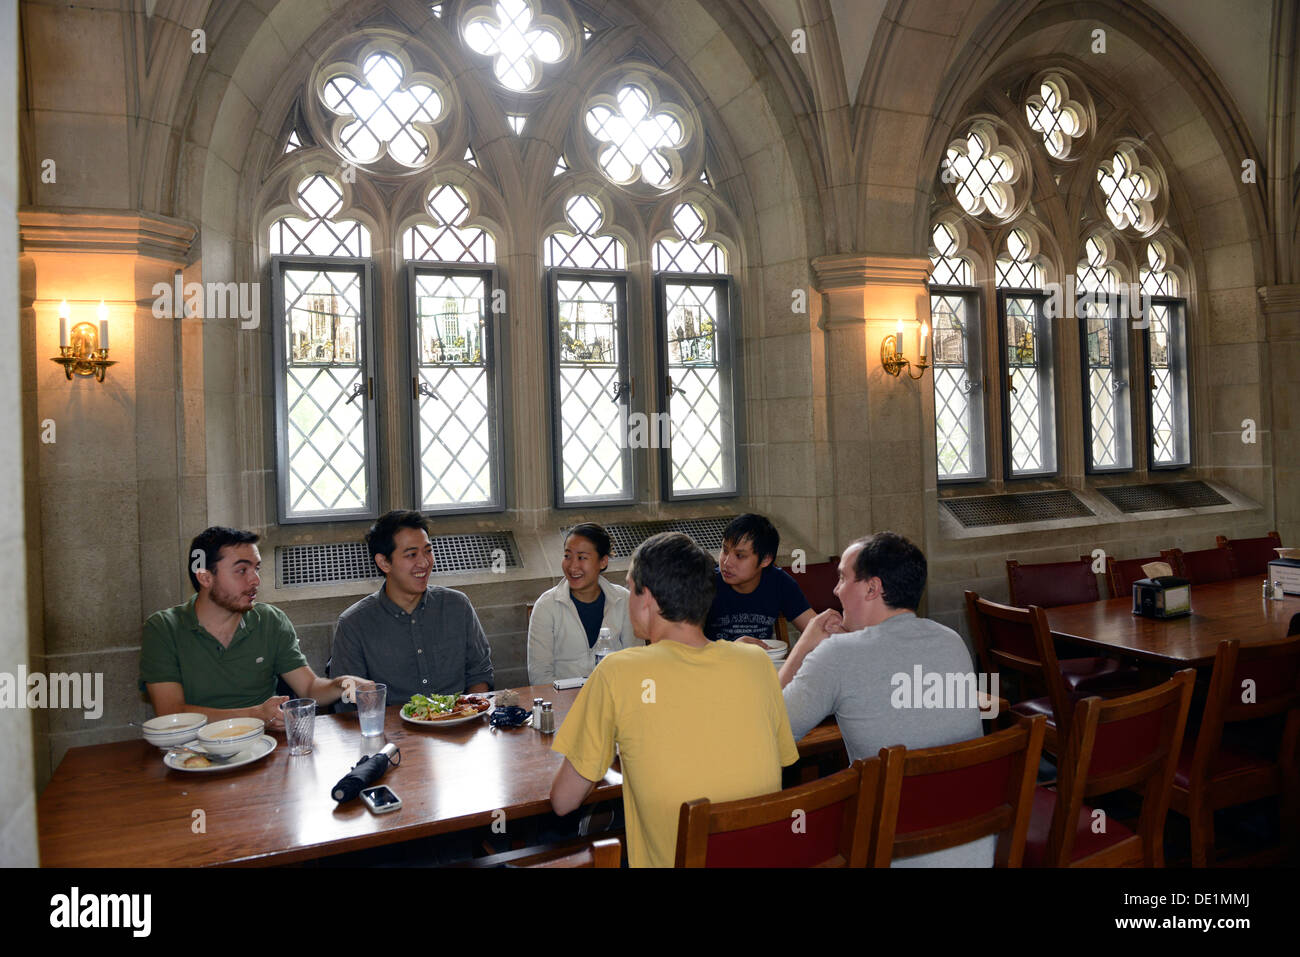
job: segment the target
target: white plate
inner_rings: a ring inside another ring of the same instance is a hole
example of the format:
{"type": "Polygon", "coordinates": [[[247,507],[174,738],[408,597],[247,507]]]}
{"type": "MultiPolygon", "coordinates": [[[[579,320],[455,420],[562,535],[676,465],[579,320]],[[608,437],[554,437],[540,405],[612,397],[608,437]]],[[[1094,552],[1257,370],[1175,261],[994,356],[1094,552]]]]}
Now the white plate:
{"type": "MultiPolygon", "coordinates": [[[[214,763],[208,767],[192,768],[183,766],[187,755],[168,753],[164,755],[163,760],[167,767],[178,771],[206,773],[223,771],[242,766],[261,759],[276,749],[278,741],[270,735],[264,733],[260,738],[253,741],[251,745],[240,751],[228,761],[214,763]]],[[[205,750],[200,746],[192,746],[199,751],[205,750]]]]}
{"type": "Polygon", "coordinates": [[[425,727],[437,727],[441,728],[452,727],[477,720],[491,713],[495,709],[491,707],[476,714],[457,718],[438,720],[415,719],[407,716],[399,710],[399,714],[404,722],[425,727]]]}

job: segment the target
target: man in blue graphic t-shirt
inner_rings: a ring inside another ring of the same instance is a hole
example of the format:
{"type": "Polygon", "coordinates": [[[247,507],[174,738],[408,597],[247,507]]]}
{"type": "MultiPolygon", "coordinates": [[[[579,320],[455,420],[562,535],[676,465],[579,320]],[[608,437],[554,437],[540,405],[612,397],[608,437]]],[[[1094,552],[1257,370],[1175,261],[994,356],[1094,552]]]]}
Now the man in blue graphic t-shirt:
{"type": "Polygon", "coordinates": [[[779,547],[779,533],[766,517],[754,514],[744,514],[732,521],[725,531],[715,580],[716,594],[704,630],[707,637],[713,640],[750,640],[753,644],[773,637],[777,617],[782,615],[801,632],[815,615],[795,580],[787,573],[773,564],[779,547]]]}

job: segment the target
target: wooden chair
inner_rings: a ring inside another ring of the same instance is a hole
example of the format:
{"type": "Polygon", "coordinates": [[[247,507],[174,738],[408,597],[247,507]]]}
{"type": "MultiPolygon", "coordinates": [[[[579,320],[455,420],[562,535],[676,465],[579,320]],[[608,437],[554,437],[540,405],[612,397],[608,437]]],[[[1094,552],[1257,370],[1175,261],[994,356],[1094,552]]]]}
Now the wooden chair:
{"type": "Polygon", "coordinates": [[[1280,795],[1285,847],[1294,856],[1300,848],[1300,772],[1297,768],[1297,751],[1300,746],[1300,635],[1276,642],[1243,646],[1235,639],[1219,643],[1199,732],[1184,744],[1173,783],[1172,809],[1190,819],[1193,867],[1203,867],[1213,862],[1214,852],[1214,814],[1215,810],[1280,795]],[[1275,748],[1252,747],[1231,725],[1275,716],[1281,723],[1280,738],[1275,748]]]}
{"type": "Polygon", "coordinates": [[[1272,531],[1265,536],[1257,538],[1229,540],[1223,535],[1216,536],[1216,545],[1220,548],[1226,548],[1230,553],[1237,577],[1242,577],[1266,574],[1268,562],[1276,558],[1274,549],[1282,547],[1282,542],[1278,531],[1272,531]]]}
{"type": "Polygon", "coordinates": [[[783,614],[779,614],[774,624],[774,638],[789,645],[789,637],[788,624],[783,614]]]}
{"type": "Polygon", "coordinates": [[[607,836],[593,842],[589,839],[521,848],[469,860],[452,865],[461,868],[532,867],[580,868],[584,867],[607,868],[620,868],[622,855],[622,842],[618,836],[607,836]]]}
{"type": "Polygon", "coordinates": [[[862,867],[867,863],[881,765],[879,759],[859,760],[846,770],[813,782],[763,796],[715,804],[703,798],[684,803],[680,811],[675,866],[680,868],[717,867],[862,867]]]}
{"type": "Polygon", "coordinates": [[[1060,768],[1057,789],[1036,788],[1025,856],[1025,866],[1090,867],[1163,866],[1163,830],[1194,682],[1194,669],[1184,669],[1163,685],[1108,701],[1093,696],[1078,703],[1060,768]],[[1136,832],[1112,817],[1097,818],[1085,799],[1123,789],[1138,789],[1144,794],[1136,832]],[[1104,820],[1103,830],[1097,834],[1094,824],[1104,820]]]}
{"type": "Polygon", "coordinates": [[[893,859],[946,850],[996,833],[995,867],[1020,867],[1023,854],[1047,718],[1038,715],[1017,726],[968,742],[911,751],[900,745],[880,750],[883,769],[871,858],[873,866],[888,867],[893,859]]]}
{"type": "Polygon", "coordinates": [[[1013,713],[1026,716],[1041,715],[1046,717],[1045,748],[1056,754],[1058,734],[1062,739],[1074,704],[1057,659],[1045,613],[1040,607],[1018,608],[987,601],[971,591],[965,591],[968,619],[980,666],[988,674],[1009,670],[1025,675],[1034,691],[1047,691],[1045,696],[1019,702],[1010,708],[1013,713]]]}
{"type": "Polygon", "coordinates": [[[1096,575],[1092,570],[1092,558],[1082,557],[1076,561],[1024,565],[1015,560],[1007,560],[1006,565],[1011,606],[1026,607],[1032,605],[1047,608],[1099,600],[1100,596],[1096,575]]]}
{"type": "MultiPolygon", "coordinates": [[[[1078,561],[1024,565],[1015,560],[1006,560],[1011,605],[1019,607],[1037,606],[1047,608],[1100,600],[1100,593],[1090,557],[1082,555],[1078,561]]],[[[1140,677],[1138,672],[1115,659],[1103,656],[1086,656],[1061,659],[1060,664],[1067,686],[1072,693],[1113,694],[1136,690],[1140,677]]]]}
{"type": "Polygon", "coordinates": [[[1214,583],[1238,577],[1232,558],[1232,554],[1227,548],[1217,548],[1185,552],[1180,549],[1162,550],[1161,557],[1173,567],[1177,576],[1188,579],[1193,585],[1214,583]]]}
{"type": "Polygon", "coordinates": [[[1107,557],[1107,582],[1111,598],[1131,597],[1133,583],[1147,577],[1142,569],[1143,565],[1164,560],[1160,555],[1155,557],[1118,560],[1107,557]]]}
{"type": "Polygon", "coordinates": [[[832,609],[843,612],[842,604],[834,593],[834,589],[838,583],[839,558],[835,557],[827,561],[806,566],[802,573],[792,575],[806,599],[816,612],[832,609]]]}

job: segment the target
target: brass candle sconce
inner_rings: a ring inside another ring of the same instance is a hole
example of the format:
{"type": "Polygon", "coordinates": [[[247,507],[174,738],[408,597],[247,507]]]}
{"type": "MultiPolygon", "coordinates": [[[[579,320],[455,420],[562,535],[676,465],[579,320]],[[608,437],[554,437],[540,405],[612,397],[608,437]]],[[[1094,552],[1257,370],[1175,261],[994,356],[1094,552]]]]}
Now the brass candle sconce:
{"type": "Polygon", "coordinates": [[[117,362],[108,359],[108,310],[102,299],[98,308],[98,330],[93,323],[84,321],[76,323],[69,332],[69,305],[64,299],[60,306],[60,355],[50,359],[63,367],[66,377],[70,382],[74,375],[85,377],[93,376],[97,382],[104,382],[107,368],[117,362]]]}

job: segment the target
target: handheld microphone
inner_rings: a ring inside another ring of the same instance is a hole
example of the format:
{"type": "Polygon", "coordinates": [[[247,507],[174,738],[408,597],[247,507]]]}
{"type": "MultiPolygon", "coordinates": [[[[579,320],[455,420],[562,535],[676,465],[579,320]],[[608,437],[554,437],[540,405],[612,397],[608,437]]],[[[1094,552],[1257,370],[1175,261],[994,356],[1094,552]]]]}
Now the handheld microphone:
{"type": "Polygon", "coordinates": [[[400,761],[400,752],[395,744],[389,742],[378,753],[364,757],[334,787],[331,792],[332,797],[340,803],[355,799],[363,789],[378,781],[390,766],[396,766],[400,761]]]}

